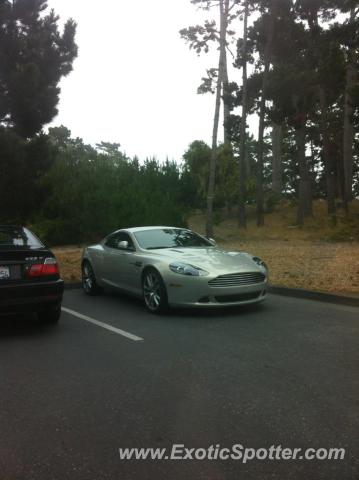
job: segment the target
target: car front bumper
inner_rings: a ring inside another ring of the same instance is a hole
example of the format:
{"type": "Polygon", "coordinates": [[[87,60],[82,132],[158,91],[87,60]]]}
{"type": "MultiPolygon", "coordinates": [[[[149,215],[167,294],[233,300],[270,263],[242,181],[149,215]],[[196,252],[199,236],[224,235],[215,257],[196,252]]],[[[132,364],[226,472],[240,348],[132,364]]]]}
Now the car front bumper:
{"type": "Polygon", "coordinates": [[[64,283],[62,279],[52,281],[16,284],[0,285],[0,315],[5,315],[15,313],[19,313],[36,312],[60,305],[63,297],[64,283]]]}
{"type": "Polygon", "coordinates": [[[264,282],[249,285],[218,287],[213,287],[208,284],[212,277],[205,276],[203,277],[193,277],[187,276],[184,278],[178,274],[170,275],[166,279],[167,292],[169,305],[176,307],[217,307],[232,306],[255,303],[263,301],[266,297],[267,278],[264,282]]]}

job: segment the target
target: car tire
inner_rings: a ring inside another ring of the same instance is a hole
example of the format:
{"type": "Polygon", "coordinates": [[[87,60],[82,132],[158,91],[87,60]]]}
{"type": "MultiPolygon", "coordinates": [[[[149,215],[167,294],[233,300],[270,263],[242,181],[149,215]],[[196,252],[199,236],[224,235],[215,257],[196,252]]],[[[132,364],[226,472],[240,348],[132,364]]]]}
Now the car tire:
{"type": "Polygon", "coordinates": [[[38,317],[38,318],[41,323],[49,324],[54,325],[58,323],[61,315],[61,305],[59,305],[55,307],[48,308],[37,313],[38,317]]]}
{"type": "Polygon", "coordinates": [[[86,294],[90,296],[94,296],[100,294],[102,290],[98,285],[96,279],[95,274],[91,265],[89,261],[84,261],[82,265],[82,286],[83,290],[86,294]]]}
{"type": "Polygon", "coordinates": [[[159,314],[166,312],[168,309],[168,304],[167,293],[165,285],[161,276],[158,271],[153,268],[147,268],[143,274],[142,279],[142,290],[144,302],[146,307],[148,311],[152,313],[159,314]]]}

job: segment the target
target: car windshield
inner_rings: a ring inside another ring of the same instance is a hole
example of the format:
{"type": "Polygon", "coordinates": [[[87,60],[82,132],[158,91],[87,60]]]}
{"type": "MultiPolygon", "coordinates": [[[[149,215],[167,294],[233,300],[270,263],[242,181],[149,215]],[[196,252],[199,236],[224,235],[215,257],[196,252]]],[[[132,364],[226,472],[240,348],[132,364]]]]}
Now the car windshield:
{"type": "Polygon", "coordinates": [[[189,230],[183,229],[171,229],[165,228],[161,229],[145,230],[136,232],[135,236],[141,248],[148,249],[154,249],[178,247],[206,247],[213,246],[209,241],[197,234],[189,230]]]}
{"type": "Polygon", "coordinates": [[[18,246],[39,247],[43,246],[39,240],[27,229],[22,227],[0,226],[0,246],[18,246]]]}

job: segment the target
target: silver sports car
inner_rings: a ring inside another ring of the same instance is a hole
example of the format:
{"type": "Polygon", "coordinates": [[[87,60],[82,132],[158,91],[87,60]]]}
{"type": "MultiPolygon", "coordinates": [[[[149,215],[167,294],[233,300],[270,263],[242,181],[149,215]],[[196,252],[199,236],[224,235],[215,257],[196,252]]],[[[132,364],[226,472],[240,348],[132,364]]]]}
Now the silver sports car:
{"type": "Polygon", "coordinates": [[[143,298],[146,306],[152,312],[162,312],[169,306],[194,307],[218,307],[259,302],[265,299],[268,272],[265,264],[261,259],[244,252],[226,251],[216,246],[215,242],[187,229],[161,226],[122,229],[110,234],[99,243],[84,249],[82,261],[82,282],[85,293],[89,295],[95,295],[105,287],[112,287],[143,298]]]}

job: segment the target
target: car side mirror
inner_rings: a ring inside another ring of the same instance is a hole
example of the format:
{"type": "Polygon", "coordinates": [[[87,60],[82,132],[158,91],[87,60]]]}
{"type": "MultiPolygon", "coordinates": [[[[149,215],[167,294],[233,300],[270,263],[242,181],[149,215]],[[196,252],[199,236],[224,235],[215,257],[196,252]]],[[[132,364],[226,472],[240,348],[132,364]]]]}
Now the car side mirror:
{"type": "Polygon", "coordinates": [[[122,249],[127,250],[129,247],[129,242],[127,241],[119,241],[117,245],[118,249],[122,249]]]}

